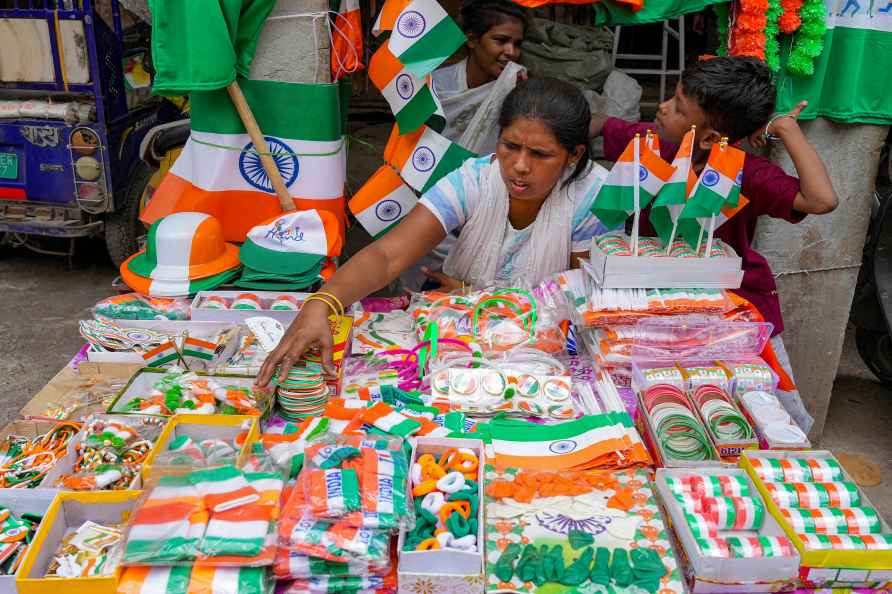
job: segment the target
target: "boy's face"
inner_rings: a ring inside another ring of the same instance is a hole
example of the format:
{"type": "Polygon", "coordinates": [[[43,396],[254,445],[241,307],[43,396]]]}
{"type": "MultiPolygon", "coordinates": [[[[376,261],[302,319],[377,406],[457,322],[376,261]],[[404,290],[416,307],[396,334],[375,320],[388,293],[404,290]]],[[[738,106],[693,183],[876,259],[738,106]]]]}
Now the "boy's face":
{"type": "Polygon", "coordinates": [[[686,133],[690,130],[692,126],[696,126],[696,146],[707,151],[711,145],[719,140],[721,135],[706,124],[707,120],[706,115],[699,105],[695,98],[685,95],[681,82],[679,82],[672,97],[660,104],[656,117],[656,131],[661,139],[673,144],[679,144],[686,133]]]}

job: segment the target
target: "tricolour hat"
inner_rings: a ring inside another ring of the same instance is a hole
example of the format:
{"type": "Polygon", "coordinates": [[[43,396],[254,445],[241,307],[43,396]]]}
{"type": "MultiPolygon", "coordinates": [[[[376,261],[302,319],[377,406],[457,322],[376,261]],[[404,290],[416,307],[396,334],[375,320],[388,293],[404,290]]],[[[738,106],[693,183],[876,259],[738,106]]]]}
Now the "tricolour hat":
{"type": "Polygon", "coordinates": [[[121,272],[126,282],[127,276],[133,275],[159,281],[180,282],[215,276],[239,266],[239,247],[225,242],[222,226],[216,218],[204,213],[183,212],[169,215],[153,223],[148,232],[146,248],[127,259],[121,266],[121,272]]]}
{"type": "Polygon", "coordinates": [[[241,249],[240,255],[242,263],[250,269],[266,273],[292,275],[307,271],[318,265],[323,258],[339,256],[342,246],[339,221],[334,214],[326,210],[309,209],[278,215],[251,229],[241,249]]]}
{"type": "Polygon", "coordinates": [[[133,290],[141,294],[153,297],[182,297],[189,296],[201,291],[210,291],[231,280],[238,275],[239,268],[227,270],[219,274],[200,279],[175,281],[162,281],[135,275],[122,267],[121,271],[124,282],[133,290]]]}

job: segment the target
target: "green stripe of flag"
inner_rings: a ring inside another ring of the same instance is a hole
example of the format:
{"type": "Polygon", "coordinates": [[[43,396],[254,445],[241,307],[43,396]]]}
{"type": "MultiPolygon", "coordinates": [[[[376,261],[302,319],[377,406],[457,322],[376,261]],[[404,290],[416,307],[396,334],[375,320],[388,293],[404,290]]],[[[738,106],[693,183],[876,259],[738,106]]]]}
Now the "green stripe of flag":
{"type": "Polygon", "coordinates": [[[437,110],[437,105],[434,97],[430,89],[429,85],[425,84],[418,91],[395,115],[400,134],[405,134],[410,133],[416,130],[426,122],[437,110]]]}
{"type": "Polygon", "coordinates": [[[171,567],[168,579],[167,589],[168,594],[185,594],[188,590],[192,569],[189,564],[184,566],[175,566],[171,567]]]}
{"type": "Polygon", "coordinates": [[[183,352],[183,356],[189,356],[205,360],[211,360],[214,358],[214,354],[203,351],[194,350],[186,348],[184,348],[183,352]]]}
{"type": "MultiPolygon", "coordinates": [[[[239,84],[263,133],[280,138],[314,141],[337,141],[343,136],[341,109],[341,88],[339,84],[311,84],[239,79],[239,84]]],[[[246,131],[227,91],[223,90],[191,93],[191,126],[193,130],[225,134],[242,134],[246,131]]]]}
{"type": "Polygon", "coordinates": [[[421,190],[423,194],[434,185],[442,178],[461,166],[465,160],[476,157],[477,155],[456,143],[452,142],[421,190]]]}
{"type": "Polygon", "coordinates": [[[162,357],[153,359],[148,361],[149,366],[153,367],[157,366],[161,366],[176,360],[180,357],[178,355],[175,351],[173,353],[166,355],[162,357]]]}
{"type": "Polygon", "coordinates": [[[262,567],[239,567],[238,584],[237,594],[264,594],[266,587],[265,572],[266,568],[262,567]]]}
{"type": "Polygon", "coordinates": [[[398,56],[401,62],[412,72],[418,76],[424,76],[442,64],[453,52],[464,44],[466,37],[451,18],[447,16],[438,23],[420,39],[398,56]]]}
{"type": "Polygon", "coordinates": [[[493,433],[498,433],[500,440],[519,442],[540,442],[575,438],[589,431],[606,427],[613,425],[613,421],[604,415],[593,415],[574,420],[547,426],[539,425],[533,425],[524,421],[508,419],[494,419],[491,423],[493,433]]]}

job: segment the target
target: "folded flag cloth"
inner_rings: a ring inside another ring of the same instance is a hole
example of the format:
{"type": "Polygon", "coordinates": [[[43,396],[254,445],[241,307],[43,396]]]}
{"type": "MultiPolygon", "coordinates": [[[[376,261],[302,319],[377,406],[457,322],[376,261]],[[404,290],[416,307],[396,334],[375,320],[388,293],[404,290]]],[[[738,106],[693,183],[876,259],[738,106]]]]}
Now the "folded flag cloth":
{"type": "Polygon", "coordinates": [[[364,449],[362,458],[363,462],[361,483],[362,487],[362,525],[368,528],[393,529],[399,527],[403,519],[408,518],[411,499],[408,495],[408,474],[405,459],[401,452],[380,450],[364,449]]]}
{"type": "Polygon", "coordinates": [[[204,554],[210,557],[226,556],[245,557],[254,557],[261,554],[265,546],[273,513],[274,507],[254,503],[211,514],[200,550],[204,554]]]}
{"type": "Polygon", "coordinates": [[[324,412],[324,416],[331,419],[347,421],[351,420],[364,411],[369,407],[370,403],[368,400],[333,398],[328,401],[324,412]]]}
{"type": "Polygon", "coordinates": [[[197,511],[203,508],[201,496],[196,488],[188,478],[187,476],[178,475],[176,476],[162,476],[151,490],[148,497],[143,504],[145,506],[161,506],[176,503],[185,503],[193,506],[197,511]]]}
{"type": "Polygon", "coordinates": [[[188,476],[190,481],[195,487],[203,498],[205,507],[214,512],[219,512],[256,502],[260,499],[260,495],[247,481],[243,472],[233,466],[223,466],[214,468],[202,469],[191,472],[188,476]]]}
{"type": "Polygon", "coordinates": [[[145,505],[135,512],[129,529],[124,556],[124,562],[135,564],[162,564],[195,559],[198,545],[205,531],[207,523],[207,512],[188,503],[174,502],[163,505],[145,505]]]}
{"type": "Polygon", "coordinates": [[[328,594],[334,592],[365,593],[363,592],[375,593],[391,591],[397,588],[396,576],[328,576],[324,575],[277,584],[276,594],[328,594]]]}
{"type": "Polygon", "coordinates": [[[416,433],[421,429],[422,425],[417,421],[411,419],[396,410],[388,404],[384,402],[380,402],[362,411],[362,418],[364,422],[377,428],[387,433],[401,437],[407,437],[416,433]]]}
{"type": "Polygon", "coordinates": [[[270,586],[267,579],[266,568],[262,567],[217,567],[195,566],[192,571],[189,587],[187,594],[265,594],[270,586]]]}
{"type": "Polygon", "coordinates": [[[360,485],[357,471],[350,469],[344,470],[336,468],[327,469],[309,470],[307,482],[307,499],[310,507],[310,511],[314,517],[336,519],[361,510],[360,495],[360,485]]]}
{"type": "Polygon", "coordinates": [[[192,566],[131,566],[124,569],[118,584],[117,594],[187,594],[192,570],[192,566]]]}
{"type": "Polygon", "coordinates": [[[308,519],[302,519],[295,524],[288,538],[288,550],[335,562],[346,563],[352,561],[363,561],[371,564],[380,565],[388,561],[390,553],[390,533],[382,531],[350,526],[342,522],[335,523],[308,519]]]}

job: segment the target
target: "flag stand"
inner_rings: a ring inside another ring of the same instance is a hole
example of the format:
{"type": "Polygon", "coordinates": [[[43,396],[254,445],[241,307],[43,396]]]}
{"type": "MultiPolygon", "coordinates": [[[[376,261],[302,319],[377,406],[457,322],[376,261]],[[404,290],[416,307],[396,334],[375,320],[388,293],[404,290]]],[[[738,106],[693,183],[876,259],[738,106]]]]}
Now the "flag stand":
{"type": "Polygon", "coordinates": [[[226,88],[245,128],[259,156],[264,169],[279,200],[283,212],[291,212],[296,210],[294,203],[282,178],[277,165],[270,152],[266,141],[258,125],[250,107],[237,81],[233,80],[226,88]]]}
{"type": "Polygon", "coordinates": [[[639,230],[640,220],[640,139],[640,134],[635,134],[633,153],[634,157],[633,180],[634,214],[632,230],[632,244],[633,248],[632,255],[638,257],[639,230]]]}

